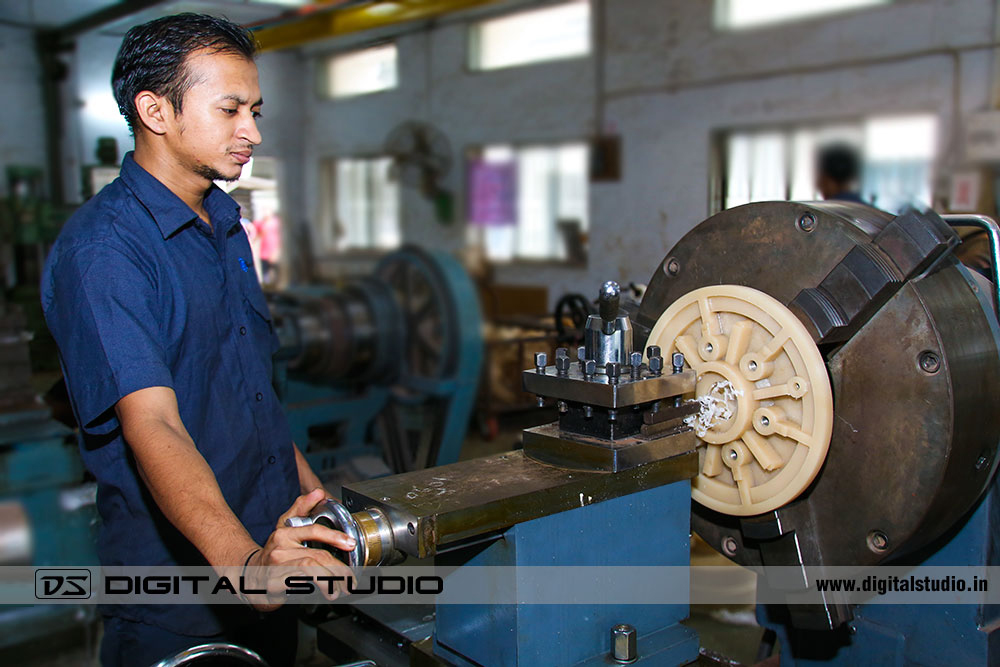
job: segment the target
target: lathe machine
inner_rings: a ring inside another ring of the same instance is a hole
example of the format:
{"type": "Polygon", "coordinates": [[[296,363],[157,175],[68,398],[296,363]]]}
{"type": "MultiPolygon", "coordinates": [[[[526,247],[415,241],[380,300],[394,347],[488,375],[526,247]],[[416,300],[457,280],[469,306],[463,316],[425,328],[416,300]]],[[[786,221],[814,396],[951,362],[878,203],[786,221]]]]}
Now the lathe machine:
{"type": "MultiPolygon", "coordinates": [[[[636,312],[622,312],[614,283],[601,288],[599,314],[591,316],[579,351],[560,350],[552,361],[541,354],[523,376],[525,390],[558,407],[559,421],[524,431],[523,450],[346,485],[342,505],[331,503],[315,515],[359,538],[349,563],[357,567],[397,561],[403,554],[450,566],[663,566],[688,564],[690,529],[732,560],[747,566],[795,566],[903,564],[996,565],[994,530],[1000,497],[992,483],[1000,434],[1000,333],[996,313],[997,227],[987,219],[966,217],[959,222],[987,227],[994,254],[994,284],[962,266],[953,254],[959,240],[947,221],[930,211],[893,216],[858,204],[774,202],[748,205],[720,213],[697,226],[666,254],[636,312]]],[[[435,612],[415,621],[359,606],[349,616],[320,625],[320,646],[348,643],[365,627],[394,649],[379,654],[380,663],[467,665],[531,665],[684,664],[698,657],[698,637],[684,624],[687,604],[629,605],[448,604],[440,598],[435,612]]],[[[821,604],[758,608],[759,619],[781,637],[782,664],[991,664],[999,661],[996,609],[987,605],[917,606],[850,605],[826,597],[821,604]]]]}

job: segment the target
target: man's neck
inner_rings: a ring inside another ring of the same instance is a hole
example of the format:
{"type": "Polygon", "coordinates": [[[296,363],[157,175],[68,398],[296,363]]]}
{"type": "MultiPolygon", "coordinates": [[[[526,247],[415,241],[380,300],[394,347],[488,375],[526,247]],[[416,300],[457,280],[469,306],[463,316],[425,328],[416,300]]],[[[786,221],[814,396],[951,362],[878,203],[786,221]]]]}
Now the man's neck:
{"type": "Polygon", "coordinates": [[[208,214],[204,207],[204,200],[211,183],[207,179],[182,168],[176,163],[143,142],[137,137],[133,158],[137,164],[159,181],[191,208],[203,221],[211,227],[211,222],[208,214]]]}

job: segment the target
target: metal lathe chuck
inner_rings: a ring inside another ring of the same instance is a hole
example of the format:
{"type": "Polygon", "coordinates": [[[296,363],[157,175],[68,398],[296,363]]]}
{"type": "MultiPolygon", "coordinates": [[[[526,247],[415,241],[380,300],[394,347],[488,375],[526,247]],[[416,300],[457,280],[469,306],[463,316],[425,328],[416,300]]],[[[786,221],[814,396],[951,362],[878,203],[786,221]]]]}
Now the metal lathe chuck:
{"type": "Polygon", "coordinates": [[[911,212],[897,217],[857,204],[775,202],[748,205],[720,213],[700,224],[671,249],[653,276],[633,324],[637,342],[648,333],[647,345],[658,345],[666,358],[676,350],[697,373],[696,399],[702,404],[694,425],[699,441],[700,474],[693,482],[693,528],[712,545],[744,565],[866,565],[915,551],[931,542],[959,520],[981,494],[994,472],[1000,431],[1000,414],[992,405],[1000,390],[1000,358],[993,286],[958,263],[952,253],[959,240],[948,224],[934,213],[911,212]]]}

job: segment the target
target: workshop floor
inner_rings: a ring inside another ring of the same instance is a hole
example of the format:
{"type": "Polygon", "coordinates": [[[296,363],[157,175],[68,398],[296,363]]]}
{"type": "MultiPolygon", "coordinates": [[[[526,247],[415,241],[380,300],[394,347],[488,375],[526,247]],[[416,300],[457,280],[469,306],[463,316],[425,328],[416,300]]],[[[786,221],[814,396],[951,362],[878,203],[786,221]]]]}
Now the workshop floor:
{"type": "MultiPolygon", "coordinates": [[[[693,605],[687,625],[698,632],[704,655],[698,664],[725,664],[731,667],[757,664],[764,656],[758,654],[763,629],[756,625],[753,606],[719,606],[693,605]],[[707,659],[712,656],[726,657],[724,663],[707,659]]],[[[0,665],[17,665],[21,667],[98,667],[97,650],[100,639],[100,623],[95,623],[21,645],[13,649],[0,650],[0,665]]],[[[555,420],[555,412],[546,409],[503,416],[497,436],[489,440],[473,428],[463,447],[461,459],[468,459],[519,448],[521,429],[555,420]]],[[[304,625],[300,637],[300,659],[296,667],[333,667],[334,663],[317,652],[314,629],[304,625]]],[[[710,560],[714,564],[719,564],[721,557],[703,543],[693,545],[692,562],[710,560]]]]}

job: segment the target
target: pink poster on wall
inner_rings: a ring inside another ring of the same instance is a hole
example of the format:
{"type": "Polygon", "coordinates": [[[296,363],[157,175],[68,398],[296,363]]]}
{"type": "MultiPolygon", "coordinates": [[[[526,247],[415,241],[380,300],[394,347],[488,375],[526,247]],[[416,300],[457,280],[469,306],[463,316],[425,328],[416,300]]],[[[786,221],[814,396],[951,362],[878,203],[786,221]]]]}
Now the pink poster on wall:
{"type": "Polygon", "coordinates": [[[468,210],[468,218],[470,223],[483,226],[492,226],[513,225],[516,221],[516,205],[517,197],[516,188],[517,178],[515,161],[506,162],[486,161],[482,159],[470,159],[467,164],[467,176],[469,189],[468,210]]]}

